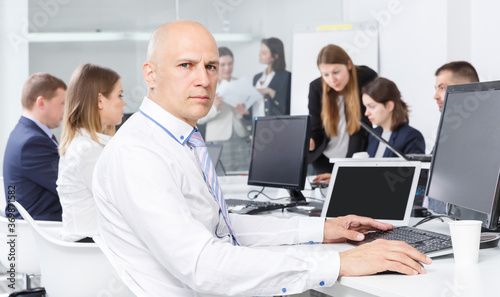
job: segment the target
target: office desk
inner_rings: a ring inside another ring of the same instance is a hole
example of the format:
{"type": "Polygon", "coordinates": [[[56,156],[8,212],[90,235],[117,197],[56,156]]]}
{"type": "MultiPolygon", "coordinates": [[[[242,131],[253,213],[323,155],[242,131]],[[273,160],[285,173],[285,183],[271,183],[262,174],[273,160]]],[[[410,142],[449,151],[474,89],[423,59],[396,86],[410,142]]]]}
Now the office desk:
{"type": "MultiPolygon", "coordinates": [[[[499,278],[500,264],[500,247],[490,248],[479,251],[479,264],[465,267],[455,267],[453,255],[434,258],[432,264],[425,267],[428,273],[424,275],[408,276],[396,274],[388,274],[359,277],[342,277],[334,286],[316,290],[328,295],[348,297],[352,296],[361,297],[370,296],[399,297],[403,296],[408,297],[435,296],[444,297],[461,296],[465,297],[494,296],[500,296],[499,278]]],[[[231,177],[221,183],[224,193],[233,196],[239,191],[241,197],[245,197],[249,189],[260,189],[260,187],[253,187],[245,185],[245,177],[239,177],[232,180],[231,177]],[[223,189],[226,187],[227,192],[223,189]]],[[[318,250],[318,259],[321,259],[323,253],[330,251],[343,251],[353,247],[347,244],[327,244],[323,245],[304,245],[294,246],[294,248],[318,250]]],[[[419,228],[449,234],[448,224],[437,221],[433,221],[419,226],[419,228]]],[[[271,215],[287,217],[291,214],[286,212],[277,212],[271,215]]],[[[284,250],[291,248],[286,246],[269,248],[273,250],[284,250]]],[[[303,195],[307,196],[317,191],[305,191],[303,195]]],[[[414,218],[412,224],[419,220],[414,218]]]]}

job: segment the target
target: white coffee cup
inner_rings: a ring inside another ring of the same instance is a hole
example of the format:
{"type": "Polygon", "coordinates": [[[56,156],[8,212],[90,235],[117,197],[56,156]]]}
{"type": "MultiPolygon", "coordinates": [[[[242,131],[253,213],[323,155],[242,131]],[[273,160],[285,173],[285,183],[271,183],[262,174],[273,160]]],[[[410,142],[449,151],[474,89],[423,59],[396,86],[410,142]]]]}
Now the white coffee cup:
{"type": "Polygon", "coordinates": [[[455,258],[455,264],[459,266],[464,266],[478,263],[478,259],[480,242],[481,227],[482,223],[481,221],[471,220],[463,220],[461,221],[453,221],[449,222],[450,231],[452,242],[454,258],[455,258]]]}
{"type": "Polygon", "coordinates": [[[369,158],[369,154],[366,152],[356,152],[358,153],[354,153],[352,156],[353,159],[360,159],[369,158]]]}

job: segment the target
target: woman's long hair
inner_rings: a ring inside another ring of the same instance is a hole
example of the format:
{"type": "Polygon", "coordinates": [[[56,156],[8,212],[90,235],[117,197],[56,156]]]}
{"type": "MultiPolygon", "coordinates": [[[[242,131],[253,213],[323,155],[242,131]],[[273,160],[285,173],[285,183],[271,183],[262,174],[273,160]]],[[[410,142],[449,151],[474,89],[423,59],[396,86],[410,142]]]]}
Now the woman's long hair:
{"type": "MultiPolygon", "coordinates": [[[[317,65],[324,64],[343,64],[348,68],[349,74],[349,81],[342,93],[344,98],[345,106],[345,110],[347,125],[346,130],[350,136],[360,129],[360,125],[358,121],[361,117],[358,86],[356,68],[349,56],[341,47],[331,44],[323,47],[318,56],[317,65]]],[[[337,129],[340,116],[337,101],[340,94],[330,87],[322,78],[322,106],[321,117],[327,136],[331,138],[338,135],[337,129]]]]}
{"type": "Polygon", "coordinates": [[[109,96],[120,77],[116,72],[111,69],[91,64],[85,64],[78,67],[72,75],[68,87],[63,120],[61,143],[59,147],[59,151],[60,155],[64,155],[72,141],[80,129],[86,130],[89,134],[92,140],[99,143],[97,133],[102,133],[108,135],[114,135],[116,128],[112,125],[105,127],[102,126],[99,114],[98,103],[99,93],[105,97],[109,96]]]}

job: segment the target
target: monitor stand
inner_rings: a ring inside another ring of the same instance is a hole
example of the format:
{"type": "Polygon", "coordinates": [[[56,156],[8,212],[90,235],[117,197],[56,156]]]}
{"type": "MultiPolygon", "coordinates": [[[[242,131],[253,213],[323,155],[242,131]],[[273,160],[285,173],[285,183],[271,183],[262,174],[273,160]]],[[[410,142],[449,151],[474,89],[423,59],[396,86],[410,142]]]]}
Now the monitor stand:
{"type": "Polygon", "coordinates": [[[306,200],[301,191],[293,190],[288,190],[290,194],[290,198],[291,202],[290,207],[286,207],[287,211],[298,213],[305,215],[312,216],[320,216],[322,211],[323,202],[318,202],[306,201],[306,200]]]}
{"type": "Polygon", "coordinates": [[[304,196],[301,191],[293,190],[288,190],[290,195],[290,199],[292,204],[294,203],[297,205],[306,205],[307,203],[307,202],[304,196]]]}

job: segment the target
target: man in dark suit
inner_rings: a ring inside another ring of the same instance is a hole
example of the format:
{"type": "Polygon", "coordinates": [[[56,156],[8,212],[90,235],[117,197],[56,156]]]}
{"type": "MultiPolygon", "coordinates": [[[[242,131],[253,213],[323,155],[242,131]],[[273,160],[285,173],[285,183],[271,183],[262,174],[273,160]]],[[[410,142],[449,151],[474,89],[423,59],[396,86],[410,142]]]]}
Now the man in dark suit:
{"type": "MultiPolygon", "coordinates": [[[[58,164],[59,160],[57,140],[50,130],[59,126],[63,116],[66,91],[66,85],[62,80],[47,73],[35,73],[25,83],[23,87],[22,98],[23,113],[16,126],[10,135],[5,151],[3,168],[5,189],[7,201],[16,200],[26,209],[34,219],[39,220],[61,221],[62,210],[56,188],[56,182],[58,175],[58,164]]],[[[17,210],[15,214],[16,218],[21,218],[17,210]]],[[[9,209],[7,205],[6,215],[9,209]]]]}

